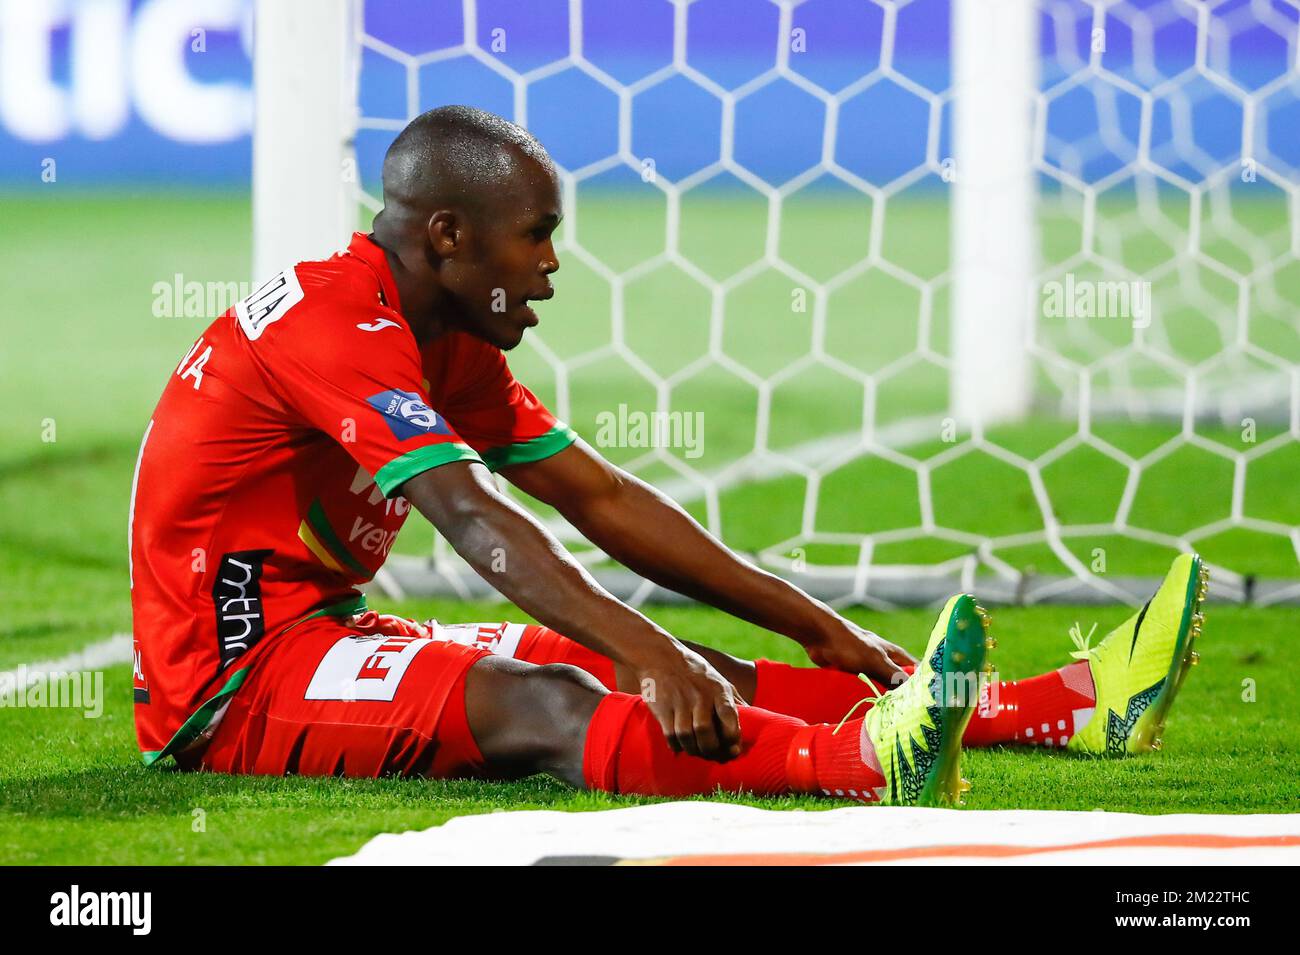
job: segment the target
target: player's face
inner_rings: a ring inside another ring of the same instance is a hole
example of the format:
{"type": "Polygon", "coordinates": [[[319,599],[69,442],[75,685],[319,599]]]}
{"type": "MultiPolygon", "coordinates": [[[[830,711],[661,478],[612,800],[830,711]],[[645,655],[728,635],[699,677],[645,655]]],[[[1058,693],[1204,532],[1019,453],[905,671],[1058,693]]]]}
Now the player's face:
{"type": "Polygon", "coordinates": [[[499,198],[491,215],[477,225],[473,256],[458,273],[455,293],[465,306],[468,331],[506,351],[519,344],[526,330],[538,324],[540,320],[528,302],[549,299],[554,293],[548,277],[559,268],[552,236],[562,216],[559,184],[549,170],[530,162],[519,178],[517,187],[499,198]]]}

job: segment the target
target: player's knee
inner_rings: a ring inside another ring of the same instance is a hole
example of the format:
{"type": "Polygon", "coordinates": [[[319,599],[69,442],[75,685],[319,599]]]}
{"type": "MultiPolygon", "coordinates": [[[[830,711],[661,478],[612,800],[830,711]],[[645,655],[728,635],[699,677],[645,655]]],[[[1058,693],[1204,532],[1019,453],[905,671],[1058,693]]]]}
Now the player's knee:
{"type": "Polygon", "coordinates": [[[569,687],[587,692],[605,693],[605,689],[596,677],[580,667],[564,663],[548,663],[533,666],[526,674],[526,679],[556,687],[562,691],[569,687]]]}
{"type": "Polygon", "coordinates": [[[576,667],[565,664],[533,665],[505,658],[483,658],[472,668],[467,686],[466,702],[470,725],[485,757],[494,756],[526,766],[549,765],[558,754],[580,751],[591,716],[606,691],[596,678],[576,667]]]}
{"type": "Polygon", "coordinates": [[[538,707],[547,714],[556,729],[569,734],[584,734],[592,714],[602,697],[608,692],[596,677],[578,667],[560,663],[533,666],[523,677],[529,688],[528,692],[538,707]]]}

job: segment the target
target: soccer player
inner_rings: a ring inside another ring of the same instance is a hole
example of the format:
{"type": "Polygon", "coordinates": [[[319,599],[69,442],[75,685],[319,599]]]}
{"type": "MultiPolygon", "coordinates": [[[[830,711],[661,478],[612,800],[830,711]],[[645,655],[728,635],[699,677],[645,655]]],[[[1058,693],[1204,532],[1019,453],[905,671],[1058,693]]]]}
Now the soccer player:
{"type": "Polygon", "coordinates": [[[512,376],[504,357],[539,320],[529,303],[550,298],[561,197],[553,163],[532,135],[497,116],[449,106],[420,115],[393,142],[383,162],[384,205],[370,235],[356,234],[345,252],[284,270],[213,323],[176,366],[144,435],[133,485],[130,530],[137,732],[146,764],[171,756],[183,767],[234,773],[516,777],[543,771],[570,783],[615,792],[674,795],[715,791],[807,792],[895,803],[952,803],[961,792],[961,744],[1022,741],[1100,752],[1151,748],[1190,657],[1204,581],[1198,558],[1183,556],[1142,616],[1061,671],[974,691],[992,645],[983,611],[965,594],[947,601],[920,660],[734,554],[655,489],[605,461],[512,376]],[[555,508],[600,549],[651,580],[794,639],[817,668],[744,661],[678,639],[604,591],[539,523],[497,489],[492,471],[555,508]],[[412,507],[426,517],[470,564],[540,626],[424,624],[371,612],[356,587],[375,576],[412,507]],[[846,718],[863,696],[875,698],[863,716],[846,718]]]}

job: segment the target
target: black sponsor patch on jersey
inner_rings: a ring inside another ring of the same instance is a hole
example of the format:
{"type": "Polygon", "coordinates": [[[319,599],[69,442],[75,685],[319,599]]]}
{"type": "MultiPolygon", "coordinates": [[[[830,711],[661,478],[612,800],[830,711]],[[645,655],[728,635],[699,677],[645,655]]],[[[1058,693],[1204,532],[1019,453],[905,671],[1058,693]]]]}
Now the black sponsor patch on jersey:
{"type": "Polygon", "coordinates": [[[275,551],[268,549],[226,553],[221,557],[212,589],[218,640],[218,647],[221,669],[226,668],[261,639],[265,631],[264,613],[260,585],[265,559],[275,551]]]}
{"type": "Polygon", "coordinates": [[[150,698],[147,681],[143,672],[142,653],[137,643],[133,649],[133,698],[135,703],[146,705],[150,703],[150,698]]]}

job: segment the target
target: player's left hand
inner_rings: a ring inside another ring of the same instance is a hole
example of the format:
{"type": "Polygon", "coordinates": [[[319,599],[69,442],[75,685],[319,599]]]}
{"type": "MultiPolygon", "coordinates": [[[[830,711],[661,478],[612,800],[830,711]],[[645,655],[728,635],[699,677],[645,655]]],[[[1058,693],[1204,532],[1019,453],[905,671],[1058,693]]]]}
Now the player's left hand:
{"type": "Polygon", "coordinates": [[[901,666],[917,664],[916,659],[902,648],[844,618],[839,618],[818,637],[804,646],[811,661],[818,666],[833,668],[853,673],[860,673],[891,686],[901,685],[910,676],[901,666]]]}

